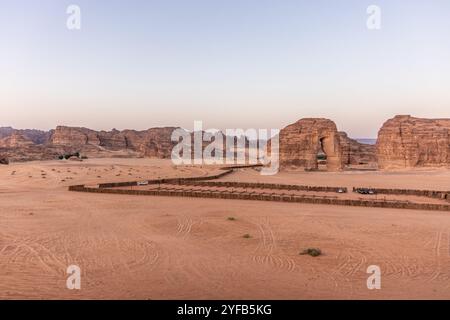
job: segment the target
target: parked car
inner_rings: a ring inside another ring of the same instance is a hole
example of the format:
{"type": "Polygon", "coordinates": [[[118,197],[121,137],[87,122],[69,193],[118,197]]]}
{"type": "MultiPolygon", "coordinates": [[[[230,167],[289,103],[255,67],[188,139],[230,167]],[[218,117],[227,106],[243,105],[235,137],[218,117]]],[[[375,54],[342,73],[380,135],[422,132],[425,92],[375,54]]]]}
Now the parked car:
{"type": "Polygon", "coordinates": [[[357,193],[362,194],[367,194],[372,195],[376,194],[375,190],[368,188],[357,188],[356,191],[357,193]]]}

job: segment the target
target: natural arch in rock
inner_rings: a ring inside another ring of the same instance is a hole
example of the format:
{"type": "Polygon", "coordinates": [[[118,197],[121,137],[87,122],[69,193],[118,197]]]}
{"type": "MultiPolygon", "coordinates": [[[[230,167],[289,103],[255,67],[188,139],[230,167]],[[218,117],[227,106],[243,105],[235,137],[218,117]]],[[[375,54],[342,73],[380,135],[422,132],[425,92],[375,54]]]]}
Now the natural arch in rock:
{"type": "Polygon", "coordinates": [[[339,141],[336,134],[330,134],[329,135],[319,138],[321,148],[326,156],[326,166],[327,170],[333,170],[333,171],[342,169],[342,154],[339,141]]]}
{"type": "Polygon", "coordinates": [[[282,168],[293,168],[297,167],[309,170],[317,170],[319,167],[317,158],[320,151],[326,154],[326,169],[332,171],[340,170],[343,168],[342,153],[339,135],[335,123],[331,120],[320,118],[307,118],[299,120],[295,123],[288,126],[280,131],[280,164],[282,168]]]}

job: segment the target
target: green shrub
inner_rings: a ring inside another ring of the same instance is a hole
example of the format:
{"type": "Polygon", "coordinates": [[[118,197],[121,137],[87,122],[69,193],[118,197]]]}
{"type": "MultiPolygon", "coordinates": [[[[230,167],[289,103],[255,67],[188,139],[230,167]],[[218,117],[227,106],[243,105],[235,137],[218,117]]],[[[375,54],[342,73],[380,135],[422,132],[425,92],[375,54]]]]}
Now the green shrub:
{"type": "Polygon", "coordinates": [[[306,254],[311,256],[314,257],[318,256],[322,254],[321,250],[317,248],[309,248],[304,250],[299,254],[302,255],[306,255],[306,254]]]}

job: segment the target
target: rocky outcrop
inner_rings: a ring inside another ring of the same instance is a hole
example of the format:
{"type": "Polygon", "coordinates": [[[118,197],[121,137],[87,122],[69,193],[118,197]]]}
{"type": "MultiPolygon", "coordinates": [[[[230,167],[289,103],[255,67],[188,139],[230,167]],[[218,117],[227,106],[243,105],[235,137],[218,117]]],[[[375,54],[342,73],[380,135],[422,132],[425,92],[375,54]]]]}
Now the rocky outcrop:
{"type": "MultiPolygon", "coordinates": [[[[97,131],[81,127],[59,126],[55,129],[47,132],[34,130],[15,130],[11,128],[0,128],[0,135],[4,138],[0,138],[0,150],[14,161],[39,160],[55,159],[64,154],[80,153],[89,157],[143,157],[170,158],[174,147],[178,142],[171,141],[172,133],[178,127],[171,127],[153,128],[141,131],[133,130],[125,130],[121,131],[114,129],[110,131],[97,131]]],[[[211,142],[203,141],[202,145],[203,149],[211,142]]],[[[244,145],[248,146],[248,142],[244,137],[244,145]]],[[[208,136],[208,132],[203,132],[204,137],[208,136]]],[[[189,133],[189,134],[193,142],[193,133],[189,133]]],[[[225,138],[223,143],[224,149],[226,145],[225,138]]]]}
{"type": "Polygon", "coordinates": [[[121,132],[116,129],[112,129],[114,130],[108,132],[106,131],[102,131],[98,132],[97,137],[97,138],[99,142],[98,146],[111,150],[115,150],[115,151],[129,148],[125,134],[121,132]]]}
{"type": "Polygon", "coordinates": [[[327,170],[341,170],[344,166],[344,162],[342,156],[341,140],[334,122],[330,120],[321,118],[306,118],[300,120],[295,123],[288,126],[281,130],[279,136],[279,156],[281,168],[303,168],[307,170],[316,170],[319,166],[318,155],[326,154],[326,162],[327,170]]]}
{"type": "Polygon", "coordinates": [[[34,145],[34,143],[23,135],[21,134],[17,131],[13,131],[11,135],[0,140],[0,147],[7,148],[26,148],[30,146],[34,145]]]}
{"type": "Polygon", "coordinates": [[[450,166],[450,119],[425,119],[412,117],[408,115],[401,115],[393,118],[384,123],[378,134],[377,147],[378,164],[380,169],[410,168],[423,167],[435,167],[450,166]]]}
{"type": "Polygon", "coordinates": [[[345,132],[339,132],[340,143],[342,150],[342,157],[345,165],[369,165],[376,166],[377,160],[376,149],[376,145],[364,144],[359,142],[353,139],[349,138],[345,132]]]}
{"type": "Polygon", "coordinates": [[[0,155],[0,165],[8,165],[9,163],[9,162],[8,158],[4,157],[5,156],[0,155]]]}
{"type": "Polygon", "coordinates": [[[141,139],[139,140],[133,141],[129,133],[126,135],[127,139],[133,145],[138,145],[138,150],[143,156],[147,157],[166,158],[170,158],[172,150],[176,143],[171,141],[171,136],[173,131],[178,128],[172,127],[165,127],[163,128],[152,128],[145,131],[141,133],[141,139]]]}
{"type": "Polygon", "coordinates": [[[164,158],[170,157],[172,148],[176,144],[171,141],[171,135],[175,127],[155,128],[142,131],[130,130],[121,131],[114,129],[111,131],[95,131],[90,129],[58,126],[50,140],[53,145],[64,147],[67,152],[76,152],[86,153],[95,156],[99,153],[107,153],[109,151],[127,151],[132,153],[136,156],[164,158]]]}
{"type": "Polygon", "coordinates": [[[55,145],[66,146],[70,146],[74,148],[80,148],[86,145],[99,146],[101,141],[98,138],[98,134],[96,131],[85,128],[58,126],[54,132],[50,139],[51,143],[55,145]]]}
{"type": "Polygon", "coordinates": [[[4,136],[0,141],[0,153],[7,159],[11,161],[43,160],[49,159],[53,159],[56,153],[52,153],[51,148],[47,148],[41,145],[38,145],[24,135],[22,130],[12,130],[9,136],[4,135],[4,136]]]}
{"type": "MultiPolygon", "coordinates": [[[[325,169],[333,171],[342,169],[347,166],[373,164],[382,169],[450,166],[450,119],[422,119],[409,116],[396,116],[385,123],[379,132],[376,146],[361,143],[348,137],[345,132],[338,132],[334,121],[322,118],[308,118],[302,119],[282,129],[279,135],[279,147],[280,167],[289,169],[302,168],[308,170],[325,169]]],[[[170,158],[173,148],[178,142],[171,142],[171,136],[176,127],[154,128],[140,131],[126,130],[97,131],[85,128],[59,126],[54,130],[47,131],[33,130],[16,130],[10,127],[0,128],[0,158],[12,161],[42,160],[55,159],[60,155],[78,152],[89,157],[145,157],[170,158]]],[[[224,140],[222,153],[231,148],[224,140]]],[[[249,141],[243,138],[245,147],[249,147],[249,141]]],[[[204,149],[210,142],[203,141],[202,145],[204,149]]],[[[268,146],[270,150],[270,140],[268,146]]]]}
{"type": "Polygon", "coordinates": [[[15,129],[11,127],[0,127],[0,140],[12,136],[13,134],[17,134],[22,136],[23,138],[31,141],[35,144],[47,144],[53,132],[53,130],[47,131],[38,130],[34,129],[27,129],[21,130],[15,129]]]}

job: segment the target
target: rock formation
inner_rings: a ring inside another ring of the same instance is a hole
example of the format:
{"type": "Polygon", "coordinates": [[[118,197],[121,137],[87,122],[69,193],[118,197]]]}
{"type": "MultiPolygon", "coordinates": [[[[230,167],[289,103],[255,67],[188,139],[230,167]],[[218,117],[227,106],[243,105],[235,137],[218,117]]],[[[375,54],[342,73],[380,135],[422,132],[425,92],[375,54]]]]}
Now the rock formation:
{"type": "MultiPolygon", "coordinates": [[[[173,147],[178,143],[172,142],[171,139],[172,132],[178,128],[172,127],[165,127],[163,128],[154,128],[146,130],[143,134],[143,139],[140,141],[138,150],[143,156],[147,157],[166,158],[170,158],[173,147]]],[[[130,141],[130,137],[131,136],[127,135],[127,140],[130,141]]],[[[137,141],[134,143],[138,143],[137,141]]]]}
{"type": "MultiPolygon", "coordinates": [[[[369,165],[374,168],[377,162],[380,169],[450,166],[450,119],[422,119],[409,116],[397,116],[384,123],[379,132],[376,146],[360,143],[348,137],[346,133],[337,131],[334,121],[321,118],[304,118],[282,129],[279,135],[280,169],[302,168],[307,170],[326,169],[331,171],[340,170],[350,165],[369,165]]],[[[171,142],[171,136],[176,127],[154,128],[140,131],[128,130],[95,131],[85,128],[59,126],[54,130],[47,131],[33,130],[17,130],[10,127],[0,128],[0,158],[3,163],[10,161],[47,160],[54,159],[61,155],[78,152],[89,157],[145,157],[170,158],[173,148],[178,142],[171,142]]],[[[231,147],[224,140],[222,153],[231,147]]],[[[203,141],[202,145],[204,149],[210,142],[203,141]]],[[[244,138],[244,143],[247,148],[250,142],[244,138]]],[[[270,140],[268,146],[270,150],[270,140]]]]}
{"type": "Polygon", "coordinates": [[[176,144],[171,141],[171,135],[175,127],[153,128],[143,131],[129,130],[119,131],[115,129],[111,131],[95,131],[90,129],[58,126],[55,131],[50,140],[53,145],[63,147],[69,152],[76,152],[76,151],[94,156],[99,156],[99,154],[117,151],[127,151],[131,155],[149,157],[166,158],[170,157],[172,148],[176,144]]]}
{"type": "Polygon", "coordinates": [[[9,148],[26,148],[30,146],[34,145],[34,143],[23,135],[21,134],[17,131],[13,131],[11,135],[0,140],[0,147],[9,148]]]}
{"type": "Polygon", "coordinates": [[[412,117],[408,115],[401,115],[393,118],[384,123],[378,134],[377,147],[378,163],[380,169],[411,168],[420,167],[435,167],[450,166],[450,119],[424,119],[412,117]]]}
{"type": "Polygon", "coordinates": [[[376,167],[377,160],[376,149],[376,145],[364,144],[359,142],[353,139],[349,138],[345,132],[339,132],[340,143],[342,150],[342,155],[345,165],[365,165],[367,164],[376,167]]]}
{"type": "Polygon", "coordinates": [[[306,118],[300,120],[295,123],[288,126],[281,130],[279,135],[280,163],[280,168],[293,168],[300,167],[309,170],[313,170],[318,169],[318,154],[326,154],[327,170],[339,170],[343,169],[344,165],[342,154],[341,140],[334,122],[330,120],[321,118],[306,118]]]}
{"type": "Polygon", "coordinates": [[[99,146],[100,142],[96,131],[84,128],[62,126],[58,126],[53,134],[50,139],[52,144],[56,145],[67,146],[71,146],[75,148],[80,148],[86,145],[99,146]]]}
{"type": "Polygon", "coordinates": [[[2,130],[5,128],[0,128],[0,133],[3,133],[0,139],[0,153],[10,161],[47,160],[54,159],[59,151],[54,148],[55,147],[37,144],[31,140],[28,134],[34,130],[2,130]],[[7,131],[9,131],[9,135],[6,134],[7,131]]]}
{"type": "Polygon", "coordinates": [[[32,129],[27,129],[21,130],[15,129],[11,127],[0,127],[0,141],[5,138],[12,136],[13,134],[20,135],[25,139],[32,141],[35,144],[43,144],[47,143],[49,139],[53,132],[53,130],[48,131],[44,131],[32,129]]]}
{"type": "Polygon", "coordinates": [[[127,130],[121,131],[114,129],[110,131],[97,131],[85,128],[59,126],[54,130],[47,131],[31,130],[16,130],[10,127],[4,128],[0,128],[0,152],[13,161],[44,160],[54,159],[63,154],[79,152],[90,157],[147,157],[170,158],[172,149],[176,143],[171,141],[171,135],[175,127],[155,128],[141,131],[131,130],[127,130]]]}

